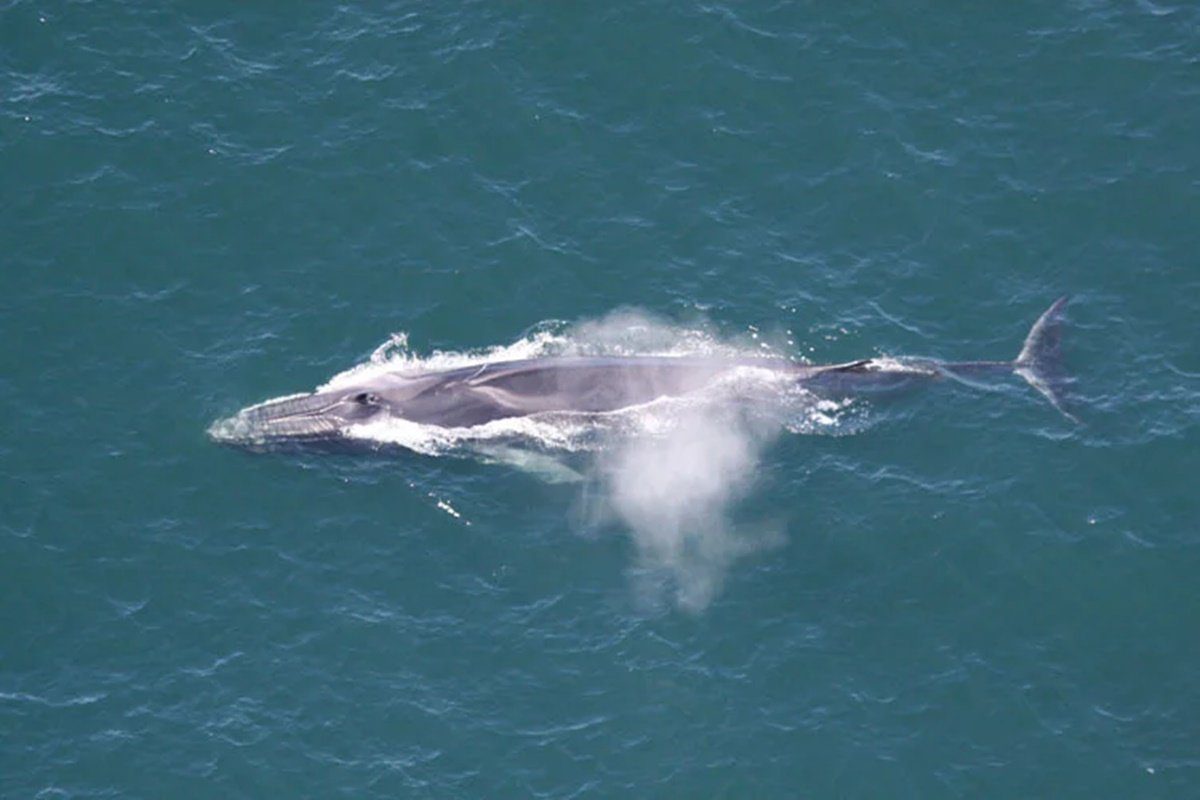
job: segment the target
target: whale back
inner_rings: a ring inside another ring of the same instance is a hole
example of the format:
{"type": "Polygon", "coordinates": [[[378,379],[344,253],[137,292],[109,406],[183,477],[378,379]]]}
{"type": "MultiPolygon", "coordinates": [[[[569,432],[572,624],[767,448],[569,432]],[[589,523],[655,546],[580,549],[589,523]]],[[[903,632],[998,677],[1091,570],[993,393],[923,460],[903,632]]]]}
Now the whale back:
{"type": "Polygon", "coordinates": [[[420,392],[398,391],[386,397],[394,403],[393,414],[417,422],[455,427],[481,424],[496,419],[551,411],[604,412],[696,391],[740,364],[728,360],[657,357],[632,358],[543,358],[462,368],[438,374],[420,392]]]}

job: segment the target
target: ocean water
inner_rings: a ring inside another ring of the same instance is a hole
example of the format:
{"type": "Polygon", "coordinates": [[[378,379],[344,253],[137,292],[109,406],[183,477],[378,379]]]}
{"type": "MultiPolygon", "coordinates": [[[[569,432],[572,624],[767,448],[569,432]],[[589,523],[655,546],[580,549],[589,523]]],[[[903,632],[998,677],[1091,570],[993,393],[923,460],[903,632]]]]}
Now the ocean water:
{"type": "Polygon", "coordinates": [[[1200,797],[1200,134],[1200,10],[1186,2],[783,4],[158,4],[3,1],[0,13],[0,798],[1200,797]],[[1035,317],[1062,293],[1072,294],[1065,344],[1077,426],[1018,380],[821,404],[748,377],[773,413],[752,420],[714,395],[605,420],[535,420],[467,440],[394,427],[369,434],[403,446],[365,455],[251,454],[215,445],[205,431],[240,408],[385,362],[425,367],[559,352],[763,352],[822,364],[870,356],[1011,359],[1035,317]]]}

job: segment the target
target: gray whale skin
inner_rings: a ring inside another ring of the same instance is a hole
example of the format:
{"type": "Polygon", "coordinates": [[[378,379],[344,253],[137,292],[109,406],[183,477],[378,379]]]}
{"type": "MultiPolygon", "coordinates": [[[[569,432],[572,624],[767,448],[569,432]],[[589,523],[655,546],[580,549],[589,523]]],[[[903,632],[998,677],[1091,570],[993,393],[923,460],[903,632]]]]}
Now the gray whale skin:
{"type": "Polygon", "coordinates": [[[922,380],[1008,373],[1020,375],[1065,415],[1075,421],[1064,405],[1060,323],[1068,298],[1062,296],[1035,321],[1017,358],[1011,361],[942,362],[926,359],[867,359],[832,365],[803,365],[783,359],[729,359],[651,356],[637,357],[552,357],[484,364],[438,372],[376,374],[356,385],[273,400],[246,408],[233,417],[213,424],[208,433],[218,442],[257,449],[344,441],[350,427],[390,417],[450,428],[471,427],[499,419],[548,412],[602,412],[619,410],[666,396],[678,396],[697,391],[738,367],[754,367],[784,372],[818,396],[838,397],[893,388],[922,380]]]}

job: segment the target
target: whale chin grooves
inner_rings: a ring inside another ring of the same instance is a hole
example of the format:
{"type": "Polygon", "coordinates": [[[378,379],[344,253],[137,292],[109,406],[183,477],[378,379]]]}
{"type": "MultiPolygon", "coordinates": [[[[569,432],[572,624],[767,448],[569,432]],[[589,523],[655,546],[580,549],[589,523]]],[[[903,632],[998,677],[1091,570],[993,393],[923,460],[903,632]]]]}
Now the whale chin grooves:
{"type": "Polygon", "coordinates": [[[1062,350],[1062,332],[1065,310],[1070,298],[1066,294],[1055,301],[1034,323],[1013,366],[1014,371],[1045,397],[1062,414],[1076,423],[1081,422],[1068,408],[1066,389],[1068,381],[1063,365],[1062,350]]]}
{"type": "Polygon", "coordinates": [[[248,407],[230,418],[217,422],[209,428],[208,433],[217,442],[251,448],[269,448],[281,445],[327,442],[343,438],[345,434],[340,420],[325,413],[332,405],[330,396],[315,393],[289,396],[248,407]]]}

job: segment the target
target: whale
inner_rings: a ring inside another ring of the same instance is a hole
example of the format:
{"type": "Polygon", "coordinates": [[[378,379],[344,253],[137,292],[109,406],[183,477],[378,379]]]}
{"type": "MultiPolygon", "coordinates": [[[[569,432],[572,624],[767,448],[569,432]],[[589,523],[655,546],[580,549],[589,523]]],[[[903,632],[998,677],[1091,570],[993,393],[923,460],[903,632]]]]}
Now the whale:
{"type": "Polygon", "coordinates": [[[735,370],[750,368],[778,373],[819,397],[838,398],[892,391],[931,381],[1014,374],[1022,378],[1066,418],[1079,422],[1069,409],[1065,389],[1068,383],[1062,366],[1061,330],[1068,297],[1060,297],[1036,319],[1016,357],[1010,360],[945,362],[925,357],[867,358],[841,363],[814,366],[782,358],[740,358],[665,356],[546,357],[494,362],[437,371],[414,371],[408,367],[378,373],[328,389],[282,397],[253,405],[213,424],[207,433],[217,442],[252,449],[335,444],[352,440],[354,427],[394,419],[445,428],[471,428],[502,419],[560,412],[599,414],[618,411],[666,397],[678,397],[700,392],[735,370]]]}

